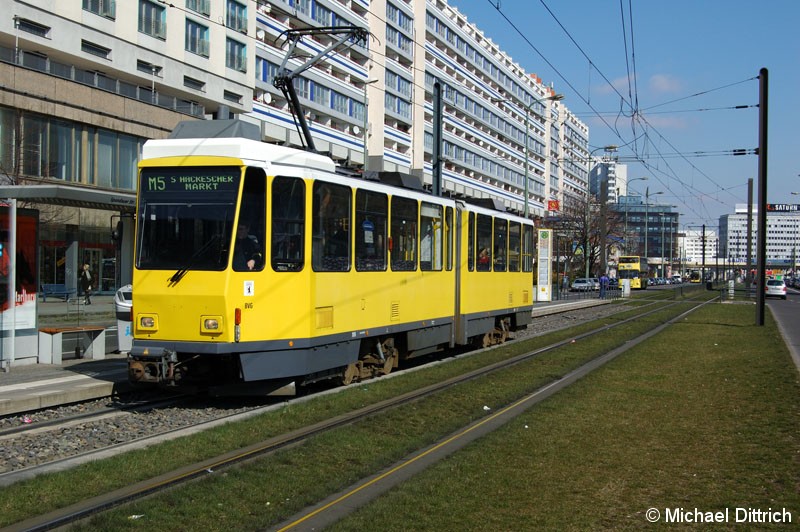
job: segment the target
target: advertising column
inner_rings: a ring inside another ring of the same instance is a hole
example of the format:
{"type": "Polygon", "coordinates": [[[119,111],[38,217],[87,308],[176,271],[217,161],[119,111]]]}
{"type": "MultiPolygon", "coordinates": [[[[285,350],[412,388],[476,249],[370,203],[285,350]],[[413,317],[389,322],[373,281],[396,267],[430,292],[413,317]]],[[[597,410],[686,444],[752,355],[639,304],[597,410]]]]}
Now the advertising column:
{"type": "Polygon", "coordinates": [[[552,244],[551,231],[548,229],[538,229],[537,264],[537,301],[552,301],[551,273],[551,260],[552,244]]]}
{"type": "Polygon", "coordinates": [[[9,229],[10,225],[9,206],[4,203],[0,208],[0,333],[3,341],[0,347],[0,363],[5,371],[13,363],[27,358],[33,361],[37,355],[38,341],[36,317],[38,263],[37,265],[38,223],[38,210],[16,209],[16,236],[13,247],[9,229]]]}

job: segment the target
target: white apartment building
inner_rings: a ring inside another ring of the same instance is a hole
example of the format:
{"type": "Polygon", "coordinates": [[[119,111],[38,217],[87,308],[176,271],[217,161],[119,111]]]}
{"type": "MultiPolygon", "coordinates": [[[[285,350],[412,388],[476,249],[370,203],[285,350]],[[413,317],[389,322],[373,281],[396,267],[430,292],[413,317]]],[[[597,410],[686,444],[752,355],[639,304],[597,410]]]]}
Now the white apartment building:
{"type": "MultiPolygon", "coordinates": [[[[798,260],[798,246],[800,246],[800,211],[792,212],[767,212],[766,262],[768,268],[777,269],[784,271],[796,271],[800,260],[798,260]]],[[[719,221],[720,231],[720,254],[732,263],[741,267],[746,264],[747,248],[747,204],[736,204],[734,213],[721,216],[719,221]]],[[[752,231],[750,257],[754,266],[757,259],[757,241],[758,211],[757,206],[753,204],[751,224],[752,231]]]]}
{"type": "MultiPolygon", "coordinates": [[[[443,1],[398,0],[359,2],[277,0],[259,3],[256,15],[256,92],[251,115],[263,123],[265,141],[300,145],[287,102],[271,81],[284,55],[279,36],[288,28],[303,25],[340,26],[350,24],[368,27],[375,37],[365,46],[356,46],[304,74],[296,85],[311,122],[310,129],[325,151],[341,164],[371,170],[400,171],[418,175],[428,184],[432,182],[433,88],[435,81],[441,84],[444,106],[443,133],[443,190],[454,195],[493,198],[511,209],[524,212],[524,192],[527,187],[529,213],[544,217],[548,200],[563,200],[563,195],[585,195],[587,180],[586,164],[559,164],[559,160],[586,161],[589,129],[561,103],[552,99],[556,92],[535,75],[527,72],[466,17],[443,1]],[[525,187],[526,159],[528,183],[525,187]]],[[[316,54],[330,39],[305,40],[300,47],[309,54],[316,54]]]]}
{"type": "Polygon", "coordinates": [[[602,156],[600,157],[592,157],[590,161],[590,168],[589,187],[590,193],[599,199],[601,196],[603,183],[607,183],[608,187],[607,192],[607,203],[614,204],[619,202],[622,196],[628,196],[628,169],[627,165],[618,163],[613,156],[602,156]]]}
{"type": "MultiPolygon", "coordinates": [[[[407,172],[432,182],[433,86],[438,81],[443,93],[443,190],[452,195],[491,198],[516,211],[543,218],[557,201],[586,195],[588,184],[588,127],[558,99],[555,88],[519,65],[473,23],[443,0],[145,0],[8,0],[6,17],[0,19],[0,126],[0,161],[4,185],[37,184],[65,185],[88,195],[80,201],[59,196],[56,208],[35,197],[30,204],[40,210],[40,283],[73,283],[77,261],[87,261],[104,281],[100,291],[113,291],[120,282],[118,251],[109,240],[109,211],[129,216],[136,187],[136,162],[145,139],[166,137],[178,122],[188,119],[237,118],[259,125],[263,141],[300,147],[300,138],[283,94],[271,82],[286,53],[284,31],[291,28],[352,25],[367,28],[373,38],[340,51],[294,80],[318,149],[351,169],[407,172]],[[111,198],[88,199],[92,191],[108,192],[111,198]]],[[[305,37],[297,48],[305,56],[288,60],[292,69],[330,44],[331,36],[305,37]]]]}

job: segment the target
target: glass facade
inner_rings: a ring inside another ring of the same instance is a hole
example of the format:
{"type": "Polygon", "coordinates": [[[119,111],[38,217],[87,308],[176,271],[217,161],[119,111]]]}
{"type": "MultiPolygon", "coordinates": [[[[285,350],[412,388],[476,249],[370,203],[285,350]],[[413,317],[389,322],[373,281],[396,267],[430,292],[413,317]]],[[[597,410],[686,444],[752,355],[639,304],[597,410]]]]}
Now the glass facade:
{"type": "Polygon", "coordinates": [[[135,191],[136,167],[143,144],[146,139],[83,124],[14,109],[0,107],[0,164],[7,175],[18,174],[25,178],[49,178],[68,182],[95,185],[99,187],[135,191]]]}

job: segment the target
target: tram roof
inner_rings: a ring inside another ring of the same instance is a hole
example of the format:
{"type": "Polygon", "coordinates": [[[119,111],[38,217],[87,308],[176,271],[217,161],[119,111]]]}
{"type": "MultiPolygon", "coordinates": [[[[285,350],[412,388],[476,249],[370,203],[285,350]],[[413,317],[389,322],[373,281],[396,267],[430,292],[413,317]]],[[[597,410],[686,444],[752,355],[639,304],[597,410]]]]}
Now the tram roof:
{"type": "Polygon", "coordinates": [[[115,211],[126,213],[132,213],[135,209],[136,196],[134,192],[113,191],[91,188],[61,185],[40,184],[42,185],[0,185],[0,198],[15,199],[47,204],[115,211]]]}
{"type": "Polygon", "coordinates": [[[265,164],[291,167],[306,168],[334,173],[336,168],[335,164],[329,157],[311,152],[283,146],[274,145],[248,139],[236,138],[188,138],[184,139],[168,139],[148,140],[143,146],[142,161],[156,158],[193,155],[216,157],[232,157],[240,159],[246,162],[255,161],[265,164]]]}

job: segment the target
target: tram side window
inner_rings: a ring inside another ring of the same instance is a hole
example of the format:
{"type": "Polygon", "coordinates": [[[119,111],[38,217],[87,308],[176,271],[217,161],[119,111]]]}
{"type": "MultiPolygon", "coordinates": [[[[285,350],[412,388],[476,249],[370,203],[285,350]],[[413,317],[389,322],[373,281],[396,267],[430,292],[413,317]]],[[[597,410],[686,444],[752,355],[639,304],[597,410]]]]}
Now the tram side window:
{"type": "Polygon", "coordinates": [[[443,250],[443,231],[442,206],[423,202],[421,207],[420,226],[420,269],[424,271],[442,271],[443,250]]]}
{"type": "Polygon", "coordinates": [[[393,197],[391,201],[391,239],[392,243],[391,256],[391,267],[393,271],[416,271],[417,245],[417,228],[418,208],[417,201],[400,197],[393,197]]]}
{"type": "Polygon", "coordinates": [[[255,168],[248,168],[246,172],[239,216],[235,237],[233,260],[233,271],[260,271],[264,268],[263,252],[264,254],[263,244],[265,233],[266,179],[262,170],[255,168]]]}
{"type": "Polygon", "coordinates": [[[533,227],[526,225],[523,226],[522,243],[522,272],[533,272],[533,227]]]}
{"type": "Polygon", "coordinates": [[[478,214],[477,219],[477,242],[478,256],[476,270],[485,272],[491,271],[492,267],[492,216],[478,214]]]}
{"type": "Polygon", "coordinates": [[[312,257],[312,264],[315,271],[349,271],[350,265],[351,188],[320,181],[314,183],[313,210],[314,215],[312,227],[313,238],[312,257]]]}
{"type": "Polygon", "coordinates": [[[510,272],[520,272],[520,254],[521,248],[520,244],[521,234],[521,224],[514,222],[509,223],[509,243],[508,268],[510,272]]]}
{"type": "Polygon", "coordinates": [[[385,194],[359,189],[356,193],[355,232],[355,250],[356,270],[361,271],[386,271],[386,256],[387,224],[388,214],[388,198],[385,194]]]}
{"type": "Polygon", "coordinates": [[[303,269],[305,256],[304,243],[303,237],[305,228],[305,182],[299,178],[276,177],[272,184],[271,253],[271,264],[274,271],[299,271],[303,269]]]}
{"type": "Polygon", "coordinates": [[[453,262],[454,258],[453,253],[453,240],[454,236],[453,213],[453,207],[447,207],[445,211],[445,221],[446,241],[445,243],[446,247],[445,251],[446,261],[446,267],[447,271],[451,271],[453,268],[453,262]]]}
{"type": "Polygon", "coordinates": [[[495,228],[494,235],[494,271],[507,271],[506,254],[508,239],[507,233],[508,221],[504,219],[495,218],[494,223],[495,228]]]}
{"type": "Polygon", "coordinates": [[[475,267],[475,249],[474,245],[475,239],[475,214],[470,211],[468,218],[468,238],[467,249],[468,267],[468,271],[474,271],[475,267]]]}

